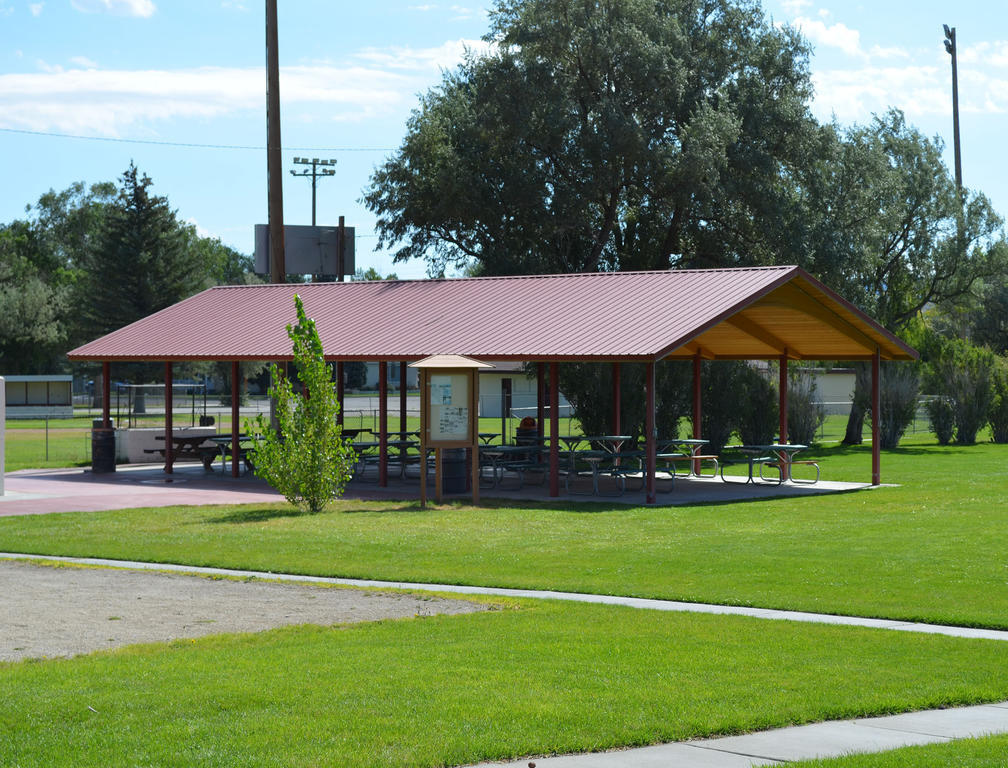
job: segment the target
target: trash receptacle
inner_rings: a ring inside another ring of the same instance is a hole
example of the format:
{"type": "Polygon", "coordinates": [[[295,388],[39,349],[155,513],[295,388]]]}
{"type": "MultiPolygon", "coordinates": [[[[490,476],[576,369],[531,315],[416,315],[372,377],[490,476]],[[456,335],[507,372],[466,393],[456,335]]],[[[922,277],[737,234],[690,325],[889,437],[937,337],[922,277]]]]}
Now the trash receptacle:
{"type": "Polygon", "coordinates": [[[92,431],[92,473],[111,473],[116,471],[116,455],[115,432],[114,428],[104,428],[94,427],[92,431]]]}
{"type": "MultiPolygon", "coordinates": [[[[530,450],[524,459],[530,461],[538,461],[540,444],[537,427],[523,427],[519,426],[516,430],[515,435],[515,444],[519,446],[529,446],[530,450]]],[[[536,423],[532,420],[533,425],[536,423]]]]}
{"type": "Polygon", "coordinates": [[[443,449],[441,465],[442,473],[442,492],[447,494],[456,493],[464,493],[468,490],[469,466],[467,459],[467,450],[463,448],[443,449]]]}

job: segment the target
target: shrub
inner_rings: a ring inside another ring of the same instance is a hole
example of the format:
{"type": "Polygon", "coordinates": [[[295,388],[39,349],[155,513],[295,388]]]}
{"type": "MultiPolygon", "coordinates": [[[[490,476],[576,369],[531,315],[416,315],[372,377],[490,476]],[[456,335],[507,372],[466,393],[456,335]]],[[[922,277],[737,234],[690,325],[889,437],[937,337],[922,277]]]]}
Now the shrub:
{"type": "Polygon", "coordinates": [[[994,393],[989,414],[989,423],[991,427],[994,443],[1008,443],[1008,362],[1003,358],[999,357],[995,369],[993,382],[994,386],[994,393]]]}
{"type": "Polygon", "coordinates": [[[950,397],[939,396],[927,401],[925,406],[930,422],[930,430],[936,435],[939,445],[947,445],[951,442],[955,429],[955,407],[950,397]]]}
{"type": "MultiPolygon", "coordinates": [[[[927,382],[931,393],[949,401],[953,409],[956,443],[975,444],[977,432],[988,422],[990,410],[994,396],[994,373],[997,358],[989,349],[975,346],[961,339],[954,339],[944,343],[936,356],[928,365],[927,382]]],[[[939,418],[944,415],[939,411],[943,406],[935,406],[939,418]]]]}
{"type": "Polygon", "coordinates": [[[879,428],[880,432],[880,447],[884,449],[895,448],[915,416],[919,391],[919,375],[916,366],[901,362],[884,362],[881,367],[879,428]]]}
{"type": "Polygon", "coordinates": [[[825,419],[825,410],[817,398],[818,393],[815,379],[807,368],[793,367],[789,373],[788,402],[788,439],[790,443],[811,445],[815,441],[817,433],[825,419]]]}
{"type": "Polygon", "coordinates": [[[323,349],[313,320],[306,316],[300,296],[294,295],[298,322],[296,326],[287,325],[287,332],[293,343],[293,357],[298,376],[305,389],[305,396],[295,394],[290,380],[283,376],[276,366],[271,367],[270,397],[276,401],[275,414],[279,430],[275,433],[262,413],[252,422],[246,422],[246,430],[258,435],[250,456],[258,474],[285,496],[290,503],[314,513],[322,511],[329,502],[341,493],[351,475],[355,457],[352,447],[342,439],[342,429],[337,420],[340,407],[332,380],[332,367],[325,362],[323,349]]]}
{"type": "Polygon", "coordinates": [[[764,373],[751,366],[747,366],[740,374],[741,391],[742,395],[738,410],[737,429],[741,441],[745,444],[767,444],[772,443],[779,427],[779,394],[764,373]]]}

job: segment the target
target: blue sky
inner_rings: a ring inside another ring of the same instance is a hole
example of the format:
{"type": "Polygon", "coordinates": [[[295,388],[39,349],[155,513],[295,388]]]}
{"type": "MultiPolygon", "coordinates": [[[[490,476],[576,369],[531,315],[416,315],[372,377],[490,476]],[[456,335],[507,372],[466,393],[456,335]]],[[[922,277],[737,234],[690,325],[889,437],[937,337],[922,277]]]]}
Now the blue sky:
{"type": "MultiPolygon", "coordinates": [[[[264,0],[0,0],[0,221],[11,221],[48,189],[62,189],[75,181],[116,180],[131,160],[154,180],[155,191],[168,197],[181,218],[242,251],[252,252],[254,224],[266,222],[265,138],[264,0]],[[89,140],[50,134],[101,138],[89,140]]],[[[358,264],[407,277],[424,277],[423,263],[392,265],[390,254],[374,251],[373,218],[359,201],[373,168],[398,146],[418,95],[440,81],[440,73],[458,62],[465,47],[478,47],[487,27],[486,4],[469,0],[347,3],[318,0],[281,0],[279,10],[285,221],[289,224],[310,223],[310,182],[288,175],[294,156],[337,158],[336,175],[318,182],[318,223],[334,223],[341,213],[357,230],[358,264]]],[[[765,0],[764,9],[774,22],[798,26],[813,44],[814,111],[820,119],[862,124],[891,105],[904,109],[910,122],[930,136],[941,135],[948,145],[947,162],[952,165],[950,63],[942,45],[942,23],[957,27],[964,185],[986,192],[1001,215],[1008,215],[1005,141],[1008,106],[1008,4],[1003,0],[942,4],[928,0],[765,0]]]]}

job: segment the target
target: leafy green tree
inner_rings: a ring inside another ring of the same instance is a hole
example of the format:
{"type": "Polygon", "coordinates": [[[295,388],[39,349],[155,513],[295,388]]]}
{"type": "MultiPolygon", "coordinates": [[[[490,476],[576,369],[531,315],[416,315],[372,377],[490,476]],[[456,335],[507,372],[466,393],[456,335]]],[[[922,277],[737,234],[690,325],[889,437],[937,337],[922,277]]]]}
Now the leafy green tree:
{"type": "MultiPolygon", "coordinates": [[[[901,111],[892,108],[865,126],[854,126],[831,139],[822,134],[818,159],[806,169],[808,173],[799,186],[804,196],[799,207],[806,224],[798,232],[808,257],[799,262],[890,330],[902,334],[928,305],[939,305],[948,311],[969,303],[986,278],[1004,274],[1008,266],[1008,251],[1000,218],[983,194],[966,192],[962,206],[953,181],[943,161],[941,139],[928,139],[907,123],[901,111]]],[[[870,382],[865,363],[857,363],[856,391],[844,443],[860,444],[869,395],[866,389],[870,382]]]]}
{"type": "Polygon", "coordinates": [[[777,261],[790,239],[779,225],[793,195],[781,182],[804,157],[806,144],[816,127],[809,113],[808,48],[795,31],[769,24],[755,0],[616,0],[602,4],[568,0],[499,0],[490,12],[492,55],[472,55],[423,98],[410,119],[401,150],[374,173],[365,201],[378,216],[379,245],[399,244],[396,259],[424,258],[432,274],[449,265],[487,274],[544,273],[765,263],[777,261]]]}
{"type": "Polygon", "coordinates": [[[320,512],[334,498],[341,494],[350,476],[356,458],[351,445],[342,438],[342,428],[337,421],[339,406],[331,376],[331,366],[327,364],[314,321],[306,316],[300,296],[294,295],[298,324],[286,327],[293,344],[294,367],[305,390],[303,395],[295,394],[291,381],[283,376],[277,366],[271,366],[270,396],[274,401],[278,431],[274,432],[266,418],[260,413],[254,422],[247,422],[246,430],[258,435],[251,457],[257,473],[284,495],[289,502],[312,513],[320,512]]]}

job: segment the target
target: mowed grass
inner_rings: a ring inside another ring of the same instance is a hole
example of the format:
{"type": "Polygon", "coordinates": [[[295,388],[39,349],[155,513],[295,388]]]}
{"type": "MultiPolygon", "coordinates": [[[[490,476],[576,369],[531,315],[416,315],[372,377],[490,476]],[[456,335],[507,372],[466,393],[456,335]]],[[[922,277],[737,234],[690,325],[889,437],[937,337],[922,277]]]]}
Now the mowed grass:
{"type": "Polygon", "coordinates": [[[754,730],[825,719],[863,716],[1008,698],[1008,644],[866,629],[551,602],[508,602],[500,610],[454,617],[427,617],[349,626],[284,628],[255,635],[227,635],[131,648],[70,659],[0,664],[0,736],[5,764],[60,766],[151,765],[222,766],[311,766],[316,765],[441,766],[548,753],[587,751],[754,730]]]}
{"type": "MultiPolygon", "coordinates": [[[[0,551],[104,557],[363,578],[553,589],[804,610],[1008,629],[1008,463],[1008,445],[940,446],[921,443],[883,455],[884,478],[902,487],[823,496],[701,506],[640,508],[594,503],[523,504],[491,501],[479,508],[459,503],[421,510],[415,502],[340,501],[325,515],[301,515],[286,504],[147,509],[0,518],[0,551]]],[[[854,478],[871,469],[867,448],[819,450],[826,477],[854,478]]]]}
{"type": "Polygon", "coordinates": [[[979,738],[957,740],[949,743],[909,747],[878,753],[851,755],[838,758],[801,761],[789,763],[790,768],[919,768],[923,766],[954,766],[958,768],[1005,768],[1008,764],[1008,734],[979,738]]]}

